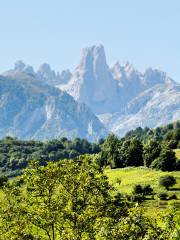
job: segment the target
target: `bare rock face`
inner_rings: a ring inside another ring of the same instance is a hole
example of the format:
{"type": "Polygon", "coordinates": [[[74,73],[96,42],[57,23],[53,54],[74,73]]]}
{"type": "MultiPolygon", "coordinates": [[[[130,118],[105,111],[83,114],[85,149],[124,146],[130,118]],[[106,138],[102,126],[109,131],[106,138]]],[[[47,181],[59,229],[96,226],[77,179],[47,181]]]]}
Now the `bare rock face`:
{"type": "Polygon", "coordinates": [[[43,140],[48,139],[64,137],[72,138],[77,137],[85,138],[91,141],[97,141],[98,139],[107,135],[107,131],[103,125],[87,106],[77,102],[68,94],[52,86],[50,86],[23,72],[19,72],[10,77],[0,76],[0,138],[9,135],[24,139],[39,139],[43,140]]]}
{"type": "Polygon", "coordinates": [[[111,67],[107,66],[106,58],[103,46],[99,45],[83,49],[80,64],[75,70],[70,80],[65,84],[57,86],[71,95],[78,101],[86,103],[96,114],[107,128],[120,136],[126,133],[126,132],[139,126],[155,127],[161,124],[165,124],[175,120],[180,119],[180,85],[167,76],[166,73],[158,70],[149,68],[143,73],[139,72],[128,62],[122,65],[118,61],[111,67]]]}
{"type": "Polygon", "coordinates": [[[50,85],[55,86],[61,84],[65,84],[69,81],[72,76],[71,72],[67,69],[68,70],[63,70],[61,73],[57,72],[57,73],[53,70],[52,70],[50,65],[46,63],[43,63],[39,68],[36,74],[36,78],[41,81],[50,85]]]}
{"type": "Polygon", "coordinates": [[[124,136],[127,132],[140,126],[143,127],[148,127],[152,128],[166,124],[180,119],[180,84],[169,82],[171,83],[160,84],[146,90],[142,92],[130,101],[127,104],[123,111],[111,114],[103,114],[99,115],[99,119],[103,122],[107,129],[115,133],[119,136],[124,136]]]}
{"type": "Polygon", "coordinates": [[[71,95],[77,100],[85,103],[96,113],[102,113],[107,110],[111,112],[115,112],[118,108],[118,84],[114,81],[110,70],[106,62],[106,58],[104,48],[101,44],[100,46],[95,46],[88,48],[83,49],[82,54],[81,60],[79,66],[75,70],[74,74],[70,80],[67,84],[62,86],[60,84],[59,87],[60,88],[67,92],[71,95]]]}

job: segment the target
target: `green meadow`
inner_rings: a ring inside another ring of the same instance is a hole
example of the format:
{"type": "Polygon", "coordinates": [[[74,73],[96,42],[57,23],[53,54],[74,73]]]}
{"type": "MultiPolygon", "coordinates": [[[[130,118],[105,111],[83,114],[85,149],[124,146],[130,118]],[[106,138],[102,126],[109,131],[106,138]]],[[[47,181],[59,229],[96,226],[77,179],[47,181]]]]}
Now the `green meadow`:
{"type": "Polygon", "coordinates": [[[109,178],[110,183],[120,191],[120,193],[130,195],[132,194],[133,188],[135,185],[139,184],[144,186],[150,184],[154,191],[154,200],[152,196],[148,196],[146,200],[142,203],[142,206],[146,208],[145,209],[146,213],[152,217],[158,217],[160,213],[165,213],[168,208],[172,206],[176,206],[180,212],[180,171],[166,172],[158,171],[143,167],[127,167],[129,168],[117,169],[108,169],[106,170],[106,174],[109,178]],[[171,175],[175,177],[177,182],[177,184],[172,187],[169,191],[165,190],[163,187],[159,186],[159,178],[165,175],[171,175]],[[169,197],[174,194],[177,196],[177,200],[159,200],[158,195],[158,194],[163,192],[167,193],[169,197]]]}

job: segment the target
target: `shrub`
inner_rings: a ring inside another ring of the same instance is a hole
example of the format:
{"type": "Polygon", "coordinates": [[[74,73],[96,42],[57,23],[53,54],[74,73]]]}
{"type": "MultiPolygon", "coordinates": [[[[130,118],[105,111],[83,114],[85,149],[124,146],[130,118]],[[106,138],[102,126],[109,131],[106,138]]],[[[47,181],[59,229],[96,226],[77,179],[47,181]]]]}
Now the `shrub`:
{"type": "Polygon", "coordinates": [[[144,195],[151,195],[153,193],[153,189],[150,185],[146,185],[143,187],[143,191],[144,195]]]}
{"type": "Polygon", "coordinates": [[[144,198],[142,194],[136,194],[132,196],[131,195],[130,201],[135,202],[139,202],[139,203],[143,202],[144,198]]]}
{"type": "Polygon", "coordinates": [[[143,187],[140,185],[135,185],[133,189],[133,194],[143,194],[143,187]]]}
{"type": "Polygon", "coordinates": [[[121,178],[117,178],[116,181],[117,184],[120,185],[122,181],[121,178]]]}
{"type": "Polygon", "coordinates": [[[176,178],[172,176],[168,175],[161,177],[159,181],[160,186],[162,186],[166,188],[168,191],[169,187],[171,187],[176,184],[176,178]]]}
{"type": "Polygon", "coordinates": [[[8,179],[8,177],[4,175],[1,175],[0,178],[0,188],[1,188],[7,183],[8,179]]]}
{"type": "Polygon", "coordinates": [[[140,199],[141,197],[141,200],[144,199],[145,194],[146,195],[151,195],[153,192],[153,190],[150,185],[148,185],[142,186],[138,184],[139,185],[135,185],[133,189],[133,195],[134,193],[133,200],[134,201],[136,201],[140,199]]]}
{"type": "Polygon", "coordinates": [[[178,199],[176,195],[177,194],[172,194],[171,197],[170,195],[168,199],[170,200],[174,200],[178,199]]]}
{"type": "Polygon", "coordinates": [[[159,193],[158,196],[160,200],[167,200],[168,194],[166,193],[159,193]]]}

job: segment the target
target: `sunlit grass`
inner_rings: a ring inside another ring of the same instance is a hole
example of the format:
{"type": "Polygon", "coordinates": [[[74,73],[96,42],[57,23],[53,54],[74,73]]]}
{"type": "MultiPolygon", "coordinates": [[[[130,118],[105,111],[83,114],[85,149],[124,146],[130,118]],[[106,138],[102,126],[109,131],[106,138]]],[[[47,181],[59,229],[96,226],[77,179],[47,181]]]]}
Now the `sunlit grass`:
{"type": "Polygon", "coordinates": [[[151,199],[151,197],[147,197],[150,199],[144,201],[142,205],[145,207],[147,215],[149,215],[152,217],[157,217],[160,212],[165,212],[168,207],[175,205],[180,211],[180,171],[168,172],[157,171],[143,167],[129,167],[131,168],[115,169],[107,169],[105,172],[106,174],[109,178],[110,183],[118,189],[122,194],[126,194],[131,195],[133,190],[133,187],[137,184],[145,185],[150,184],[153,189],[155,194],[154,199],[151,199]],[[177,184],[170,189],[172,190],[166,191],[163,187],[159,186],[159,178],[162,176],[167,175],[167,174],[175,177],[177,181],[177,184]],[[178,199],[174,200],[160,201],[158,197],[157,197],[160,192],[167,192],[168,196],[170,196],[175,193],[178,199]],[[117,180],[120,179],[121,183],[119,184],[117,180]]]}
{"type": "Polygon", "coordinates": [[[174,150],[176,154],[176,156],[180,161],[180,149],[175,149],[177,150],[174,150]]]}

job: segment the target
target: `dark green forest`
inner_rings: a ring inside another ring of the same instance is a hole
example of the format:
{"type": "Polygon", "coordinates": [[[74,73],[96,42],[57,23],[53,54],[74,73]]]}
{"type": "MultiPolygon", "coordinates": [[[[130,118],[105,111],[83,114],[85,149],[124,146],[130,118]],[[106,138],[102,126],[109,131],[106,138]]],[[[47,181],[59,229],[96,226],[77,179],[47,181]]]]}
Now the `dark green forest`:
{"type": "Polygon", "coordinates": [[[72,159],[80,155],[89,153],[90,154],[100,153],[100,145],[95,143],[91,143],[84,139],[77,138],[72,141],[68,140],[67,138],[63,138],[59,140],[53,140],[45,142],[35,141],[26,141],[20,140],[10,137],[6,137],[0,141],[0,168],[2,172],[4,172],[10,176],[15,176],[20,174],[22,169],[26,168],[28,164],[33,160],[38,161],[40,165],[46,165],[50,161],[58,161],[64,159],[72,159]]]}

